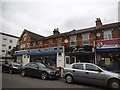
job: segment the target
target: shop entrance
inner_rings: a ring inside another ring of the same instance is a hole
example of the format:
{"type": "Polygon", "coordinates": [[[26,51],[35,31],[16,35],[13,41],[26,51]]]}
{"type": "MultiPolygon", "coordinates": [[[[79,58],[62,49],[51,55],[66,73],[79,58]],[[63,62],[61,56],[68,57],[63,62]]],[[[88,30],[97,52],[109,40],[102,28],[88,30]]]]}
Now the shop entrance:
{"type": "Polygon", "coordinates": [[[76,63],[76,57],[74,56],[66,56],[65,59],[65,67],[66,67],[73,63],[76,63]]]}

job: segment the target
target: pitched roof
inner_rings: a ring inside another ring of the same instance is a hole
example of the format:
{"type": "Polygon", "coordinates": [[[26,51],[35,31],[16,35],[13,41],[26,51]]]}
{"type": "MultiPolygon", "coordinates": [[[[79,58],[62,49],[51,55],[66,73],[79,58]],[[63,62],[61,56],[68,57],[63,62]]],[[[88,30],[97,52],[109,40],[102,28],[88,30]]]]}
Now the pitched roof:
{"type": "Polygon", "coordinates": [[[0,34],[12,37],[16,38],[20,38],[19,37],[9,34],[1,32],[0,33],[0,34]]]}
{"type": "Polygon", "coordinates": [[[40,35],[32,32],[25,29],[24,30],[20,38],[18,39],[20,40],[25,32],[27,32],[27,33],[32,41],[36,41],[42,39],[47,37],[45,37],[40,35]]]}
{"type": "Polygon", "coordinates": [[[34,33],[30,31],[26,30],[28,34],[32,41],[43,39],[46,38],[44,36],[34,33]]]}
{"type": "MultiPolygon", "coordinates": [[[[119,26],[120,28],[120,22],[115,22],[117,23],[112,23],[99,26],[95,26],[93,27],[87,28],[76,30],[75,29],[71,31],[59,34],[55,35],[51,35],[47,37],[45,37],[41,36],[43,37],[35,40],[33,41],[36,41],[43,40],[56,38],[59,37],[57,38],[71,35],[74,35],[86,32],[93,31],[97,29],[104,30],[104,29],[118,27],[119,26]]],[[[38,37],[36,35],[35,37],[33,36],[35,35],[31,35],[29,35],[34,37],[32,38],[38,37]]],[[[30,31],[29,30],[29,32],[30,32],[30,31]]],[[[32,33],[32,32],[31,31],[31,33],[32,33]]]]}
{"type": "Polygon", "coordinates": [[[74,35],[86,32],[93,31],[97,29],[102,29],[100,30],[104,29],[118,27],[119,26],[120,28],[120,22],[116,22],[118,23],[105,24],[105,25],[91,27],[89,28],[87,28],[76,30],[75,29],[71,31],[63,33],[57,35],[53,35],[46,37],[46,39],[50,39],[58,37],[66,36],[70,35],[74,35]]]}

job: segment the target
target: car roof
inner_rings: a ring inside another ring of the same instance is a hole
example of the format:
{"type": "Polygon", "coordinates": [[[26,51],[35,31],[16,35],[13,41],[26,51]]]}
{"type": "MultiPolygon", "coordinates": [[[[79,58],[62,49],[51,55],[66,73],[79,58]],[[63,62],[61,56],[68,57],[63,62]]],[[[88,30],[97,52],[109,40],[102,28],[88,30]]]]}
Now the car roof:
{"type": "Polygon", "coordinates": [[[71,63],[74,64],[95,64],[93,63],[82,62],[79,62],[77,63],[71,63]]]}

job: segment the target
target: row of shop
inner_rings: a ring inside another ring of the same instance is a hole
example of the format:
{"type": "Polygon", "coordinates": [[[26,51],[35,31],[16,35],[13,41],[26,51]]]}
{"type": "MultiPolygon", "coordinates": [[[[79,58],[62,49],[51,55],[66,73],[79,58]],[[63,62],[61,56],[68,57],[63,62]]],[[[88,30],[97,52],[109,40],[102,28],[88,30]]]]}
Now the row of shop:
{"type": "Polygon", "coordinates": [[[101,41],[101,40],[96,42],[96,51],[94,51],[94,47],[92,46],[84,46],[68,47],[63,47],[65,46],[49,48],[38,49],[34,49],[26,50],[16,51],[15,54],[17,57],[17,61],[22,63],[24,65],[30,62],[35,61],[41,62],[49,65],[55,67],[65,67],[72,63],[81,62],[86,62],[95,63],[95,54],[96,52],[96,57],[97,63],[95,64],[98,64],[103,67],[104,67],[108,70],[111,70],[120,71],[120,39],[116,39],[112,40],[107,40],[101,41]],[[109,48],[104,48],[105,46],[105,45],[109,48]],[[100,45],[101,42],[101,47],[100,45]]]}

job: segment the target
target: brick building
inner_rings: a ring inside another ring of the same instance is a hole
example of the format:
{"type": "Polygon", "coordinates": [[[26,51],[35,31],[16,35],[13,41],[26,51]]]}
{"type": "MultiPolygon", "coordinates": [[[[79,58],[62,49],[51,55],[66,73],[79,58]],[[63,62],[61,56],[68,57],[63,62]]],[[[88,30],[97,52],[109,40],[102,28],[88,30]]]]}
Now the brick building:
{"type": "MultiPolygon", "coordinates": [[[[114,56],[115,54],[118,58],[120,56],[119,53],[120,52],[119,48],[120,42],[119,44],[120,36],[119,37],[120,29],[120,24],[119,22],[110,24],[102,25],[102,23],[100,19],[98,17],[96,21],[96,25],[97,26],[88,28],[77,30],[73,30],[69,32],[61,33],[59,32],[59,28],[54,29],[53,31],[53,35],[46,37],[33,33],[27,30],[24,30],[20,38],[19,39],[19,50],[15,52],[15,56],[16,55],[18,60],[22,60],[22,62],[27,63],[31,61],[37,61],[35,60],[41,61],[47,64],[53,65],[57,67],[64,67],[72,63],[77,62],[92,62],[94,63],[104,65],[100,63],[102,62],[102,63],[106,64],[107,60],[109,61],[107,57],[110,55],[112,55],[113,57],[109,59],[111,60],[114,56]],[[117,46],[118,47],[113,47],[101,48],[97,46],[100,40],[101,41],[103,42],[108,40],[112,41],[116,40],[118,41],[117,46]],[[112,51],[113,49],[114,55],[113,53],[111,54],[110,53],[108,49],[110,49],[113,48],[112,51]],[[104,57],[103,57],[102,58],[103,53],[104,51],[104,57]],[[107,51],[107,52],[105,51],[106,49],[107,51]],[[102,59],[104,58],[104,60],[102,59]]],[[[108,66],[108,63],[107,64],[108,66]]]]}

